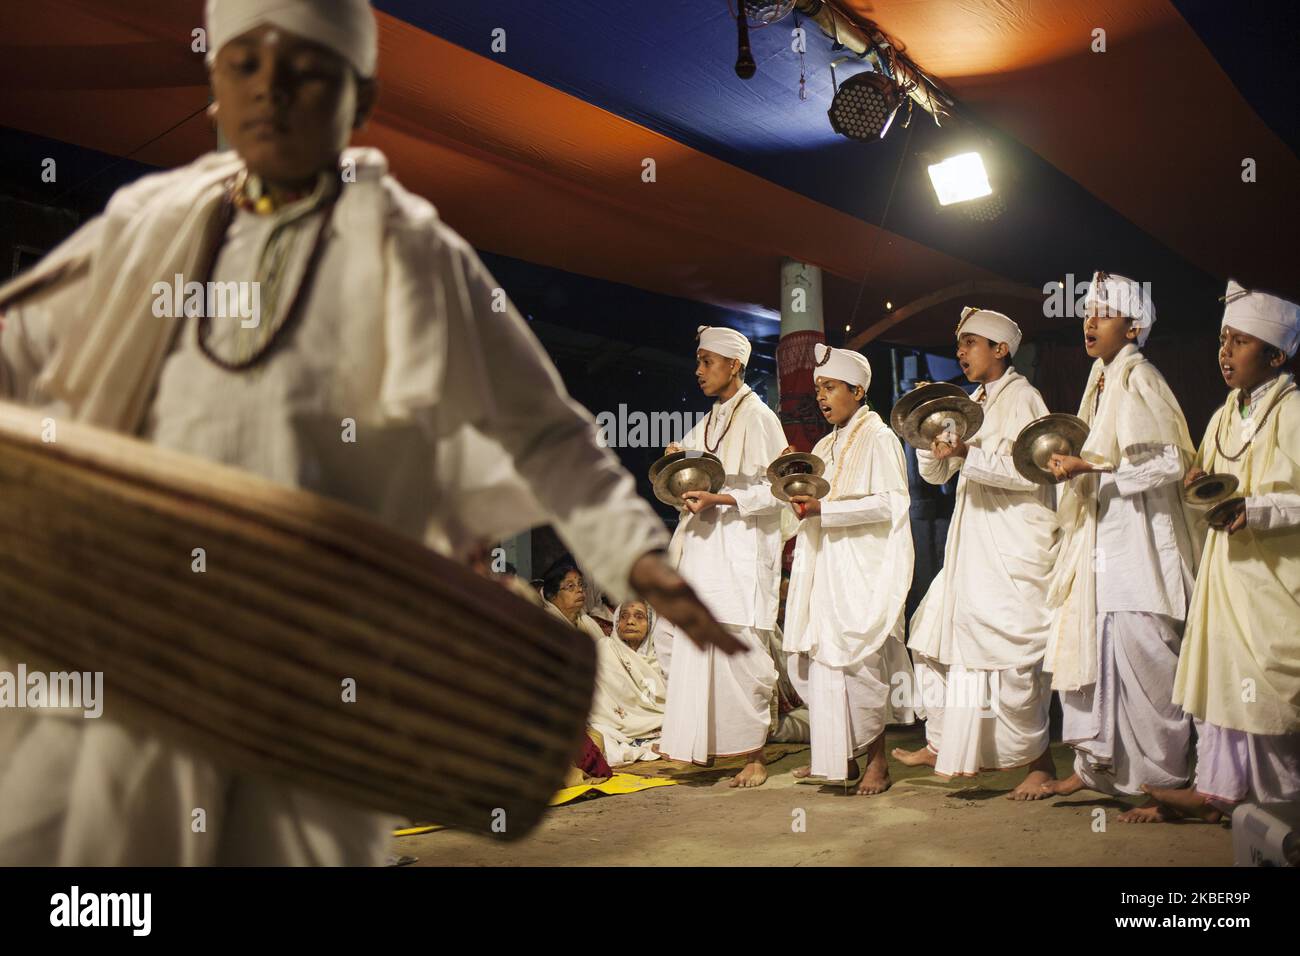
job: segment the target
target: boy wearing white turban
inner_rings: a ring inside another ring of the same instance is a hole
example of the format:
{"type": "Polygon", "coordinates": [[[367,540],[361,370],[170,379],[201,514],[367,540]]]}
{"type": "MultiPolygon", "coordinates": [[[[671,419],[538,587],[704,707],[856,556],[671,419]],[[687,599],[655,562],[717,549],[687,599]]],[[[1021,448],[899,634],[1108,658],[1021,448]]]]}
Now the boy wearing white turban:
{"type": "Polygon", "coordinates": [[[989,770],[1029,769],[1025,777],[1007,796],[1016,801],[1042,798],[1041,786],[1056,776],[1049,748],[1050,681],[1041,667],[1052,617],[1045,598],[1057,547],[1055,500],[1051,487],[1029,482],[1015,467],[1011,449],[1022,428],[1048,412],[1040,394],[1010,363],[1023,337],[1019,326],[1006,315],[989,310],[966,308],[957,327],[957,358],[968,379],[979,384],[972,398],[983,406],[983,423],[973,438],[947,443],[936,440],[931,450],[917,450],[920,474],[926,481],[940,485],[959,475],[942,568],[912,618],[910,647],[916,659],[927,719],[927,746],[914,752],[895,751],[895,757],[910,765],[932,765],[940,776],[971,776],[989,770]]]}
{"type": "Polygon", "coordinates": [[[678,628],[662,619],[655,633],[656,649],[668,675],[667,704],[659,752],[673,759],[707,764],[716,756],[746,755],[745,768],[729,781],[732,787],[757,787],[767,780],[762,751],[771,719],[770,709],[778,674],[768,647],[773,643],[779,595],[781,502],[771,495],[765,471],[787,444],[779,419],[742,380],[751,345],[743,335],[733,329],[699,327],[696,378],[704,394],[716,399],[710,414],[667,451],[706,451],[720,458],[726,475],[721,493],[686,492],[685,513],[675,530],[670,550],[680,572],[745,650],[728,658],[674,639],[678,628]]]}
{"type": "MultiPolygon", "coordinates": [[[[447,554],[551,520],[606,589],[621,597],[633,587],[702,644],[735,646],[659,553],[668,536],[613,455],[597,445],[591,416],[568,398],[556,372],[514,308],[500,309],[500,291],[470,247],[391,177],[379,152],[344,148],[375,100],[376,24],[367,0],[209,0],[207,11],[213,114],[232,149],[128,185],[93,219],[25,275],[0,289],[0,394],[349,502],[447,554]],[[262,312],[249,323],[212,315],[173,314],[155,287],[179,274],[187,282],[259,288],[262,312]],[[339,421],[353,419],[361,441],[341,442],[339,421]]],[[[6,710],[0,762],[0,864],[153,865],[184,864],[375,864],[385,860],[391,819],[268,780],[229,773],[195,752],[106,717],[92,722],[6,710]],[[192,812],[206,810],[207,832],[191,831],[192,812]]]]}
{"type": "Polygon", "coordinates": [[[784,640],[791,680],[808,706],[811,729],[811,764],[794,770],[794,777],[810,782],[857,781],[857,795],[879,794],[891,786],[885,747],[886,724],[913,722],[912,708],[891,709],[890,692],[897,683],[910,688],[914,678],[903,642],[904,606],[912,577],[914,552],[909,520],[910,501],[903,448],[898,438],[865,402],[872,373],[867,359],[856,351],[832,349],[819,342],[815,347],[814,383],[819,407],[834,429],[814,446],[813,454],[825,461],[829,492],[824,499],[792,495],[790,505],[799,522],[786,609],[784,640]]]}
{"type": "MultiPolygon", "coordinates": [[[[1096,273],[1087,296],[1083,326],[1086,353],[1095,358],[1079,412],[1090,430],[1079,456],[1052,455],[1049,465],[1063,486],[1057,511],[1063,535],[1047,598],[1055,611],[1044,663],[1063,702],[1063,739],[1076,749],[1073,775],[1041,785],[1045,794],[1065,795],[1084,788],[1110,794],[1137,795],[1144,786],[1181,787],[1189,774],[1190,719],[1172,699],[1174,675],[1202,537],[1181,501],[1182,478],[1195,453],[1181,409],[1163,377],[1139,350],[1156,318],[1147,286],[1121,276],[1096,273]]],[[[1155,822],[1163,818],[1160,806],[1151,800],[1119,815],[1120,822],[1155,822]]]]}
{"type": "Polygon", "coordinates": [[[1219,361],[1230,395],[1210,421],[1187,483],[1208,472],[1236,476],[1239,501],[1226,527],[1210,529],[1192,597],[1174,688],[1174,700],[1195,717],[1198,735],[1196,778],[1192,789],[1150,788],[1146,791],[1174,814],[1215,820],[1242,801],[1300,802],[1300,579],[1300,398],[1293,375],[1282,370],[1300,344],[1300,306],[1229,280],[1221,328],[1219,361]]]}

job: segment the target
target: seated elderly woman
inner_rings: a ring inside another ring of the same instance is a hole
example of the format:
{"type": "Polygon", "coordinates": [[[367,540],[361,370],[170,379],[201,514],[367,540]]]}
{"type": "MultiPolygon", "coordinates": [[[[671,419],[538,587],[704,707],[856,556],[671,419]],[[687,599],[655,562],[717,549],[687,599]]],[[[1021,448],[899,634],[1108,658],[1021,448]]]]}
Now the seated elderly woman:
{"type": "Polygon", "coordinates": [[[584,612],[586,601],[585,581],[580,570],[570,562],[562,561],[553,566],[543,578],[542,594],[546,610],[587,634],[594,640],[601,640],[605,635],[597,622],[589,615],[584,612]]]}
{"type": "Polygon", "coordinates": [[[650,633],[653,623],[653,612],[645,602],[629,598],[616,611],[615,633],[597,642],[597,684],[589,724],[602,735],[605,758],[613,766],[658,758],[650,748],[661,734],[666,698],[666,681],[657,661],[650,633]]]}

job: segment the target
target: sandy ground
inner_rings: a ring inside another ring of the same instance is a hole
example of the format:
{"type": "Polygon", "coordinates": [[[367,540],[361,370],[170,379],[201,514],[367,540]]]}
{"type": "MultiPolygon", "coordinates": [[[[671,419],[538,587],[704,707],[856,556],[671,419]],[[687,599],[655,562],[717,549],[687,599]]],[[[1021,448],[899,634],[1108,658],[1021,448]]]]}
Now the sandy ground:
{"type": "MultiPolygon", "coordinates": [[[[415,856],[420,866],[511,865],[552,866],[590,865],[937,866],[1116,866],[1231,866],[1231,832],[1224,826],[1195,823],[1126,825],[1115,818],[1127,805],[1084,790],[1072,796],[1027,803],[1009,802],[1004,795],[1024,777],[1023,770],[945,782],[924,768],[907,768],[891,760],[892,789],[880,796],[845,796],[843,789],[796,784],[789,771],[807,762],[807,752],[787,756],[772,765],[770,780],[758,790],[732,791],[723,779],[734,770],[697,770],[681,778],[682,783],[627,795],[594,797],[554,808],[532,835],[512,843],[450,830],[394,839],[394,855],[415,856]],[[1096,808],[1104,810],[1104,830],[1098,831],[1096,808]]],[[[888,746],[920,746],[919,729],[890,733],[888,746]]],[[[1067,772],[1071,757],[1067,747],[1053,747],[1059,771],[1067,772]]]]}

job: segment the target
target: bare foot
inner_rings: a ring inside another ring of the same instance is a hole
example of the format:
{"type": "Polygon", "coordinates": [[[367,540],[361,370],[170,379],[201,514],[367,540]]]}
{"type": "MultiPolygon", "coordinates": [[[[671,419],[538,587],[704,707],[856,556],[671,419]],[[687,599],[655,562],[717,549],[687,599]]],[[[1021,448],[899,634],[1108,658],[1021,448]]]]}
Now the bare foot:
{"type": "MultiPolygon", "coordinates": [[[[801,781],[809,780],[812,776],[810,765],[804,765],[792,771],[792,775],[796,780],[801,781]]],[[[850,759],[847,765],[846,772],[845,781],[852,781],[857,779],[859,775],[859,770],[856,760],[850,759]]],[[[815,782],[831,782],[829,781],[812,781],[815,782]]]]}
{"type": "Polygon", "coordinates": [[[1042,788],[1046,785],[1056,781],[1055,766],[1048,748],[1030,765],[1028,774],[1022,782],[1007,795],[1007,799],[1019,802],[1038,800],[1051,795],[1042,788]]]}
{"type": "Polygon", "coordinates": [[[1142,805],[1119,814],[1117,818],[1121,823],[1144,823],[1165,822],[1169,820],[1169,816],[1165,812],[1160,804],[1155,799],[1150,799],[1142,805]]]}
{"type": "Polygon", "coordinates": [[[935,767],[937,756],[928,746],[914,751],[908,751],[902,748],[896,748],[891,752],[892,757],[907,766],[926,766],[935,767]]]}
{"type": "Polygon", "coordinates": [[[767,774],[761,750],[748,754],[748,761],[740,773],[730,779],[729,788],[752,788],[760,786],[767,780],[767,774]]]}
{"type": "Polygon", "coordinates": [[[876,795],[884,792],[892,786],[885,750],[884,732],[869,747],[866,756],[868,761],[856,791],[856,795],[876,795]]]}
{"type": "Polygon", "coordinates": [[[1203,795],[1191,788],[1158,788],[1143,784],[1141,790],[1166,810],[1177,816],[1203,820],[1212,823],[1218,823],[1223,817],[1222,812],[1209,803],[1203,795]]]}
{"type": "Polygon", "coordinates": [[[1040,790],[1043,796],[1067,796],[1086,788],[1077,773],[1072,773],[1070,777],[1063,780],[1053,779],[1040,784],[1040,790]]]}

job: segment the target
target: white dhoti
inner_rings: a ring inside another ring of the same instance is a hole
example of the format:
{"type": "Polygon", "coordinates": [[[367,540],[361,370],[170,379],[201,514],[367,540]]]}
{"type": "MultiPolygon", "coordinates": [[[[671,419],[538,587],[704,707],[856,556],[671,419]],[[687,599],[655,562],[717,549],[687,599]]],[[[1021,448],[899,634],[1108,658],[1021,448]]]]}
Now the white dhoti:
{"type": "Polygon", "coordinates": [[[1049,747],[1050,677],[1043,673],[1041,661],[1031,665],[997,670],[972,669],[956,665],[950,667],[925,658],[917,658],[916,670],[927,719],[927,747],[938,756],[934,770],[939,777],[972,776],[985,771],[1014,769],[1028,765],[1041,756],[1049,747]]]}
{"type": "Polygon", "coordinates": [[[375,866],[385,862],[396,817],[356,808],[272,780],[223,772],[205,759],[171,746],[153,733],[131,730],[114,721],[25,714],[0,779],[0,866],[172,866],[176,865],[375,866]]]}
{"type": "Polygon", "coordinates": [[[863,755],[890,723],[910,723],[915,719],[910,703],[894,707],[890,690],[895,686],[911,687],[913,677],[910,661],[901,642],[891,636],[879,651],[868,655],[853,668],[830,667],[805,654],[789,654],[789,675],[799,695],[807,702],[810,721],[811,753],[810,776],[835,780],[844,779],[848,761],[863,755]]]}
{"type": "Polygon", "coordinates": [[[1176,789],[1186,785],[1189,775],[1190,718],[1171,700],[1181,638],[1176,622],[1164,616],[1145,612],[1109,612],[1098,615],[1098,681],[1080,691],[1062,691],[1063,739],[1077,750],[1075,771],[1087,787],[1105,793],[1140,794],[1142,784],[1176,789]]]}
{"type": "Polygon", "coordinates": [[[710,757],[744,755],[761,749],[767,740],[771,721],[771,706],[778,673],[767,647],[771,637],[754,628],[725,625],[727,631],[744,643],[746,649],[729,657],[711,647],[703,651],[682,633],[672,634],[668,703],[658,752],[672,759],[705,765],[710,757]]]}
{"type": "Polygon", "coordinates": [[[1224,728],[1197,719],[1195,723],[1198,734],[1195,789],[1219,807],[1230,811],[1233,806],[1248,799],[1258,802],[1300,802],[1300,733],[1273,735],[1250,734],[1244,731],[1224,728]]]}

